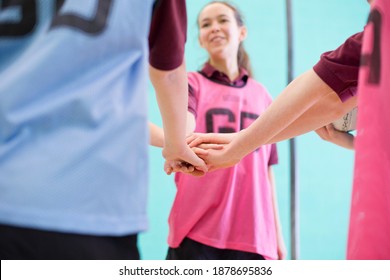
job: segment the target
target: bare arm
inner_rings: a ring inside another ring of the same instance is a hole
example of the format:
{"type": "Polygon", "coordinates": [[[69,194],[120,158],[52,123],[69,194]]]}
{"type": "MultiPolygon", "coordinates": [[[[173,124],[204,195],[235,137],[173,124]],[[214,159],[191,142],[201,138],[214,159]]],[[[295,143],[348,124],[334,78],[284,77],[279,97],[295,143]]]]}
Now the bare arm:
{"type": "MultiPolygon", "coordinates": [[[[356,106],[356,98],[352,98],[346,102],[342,103],[338,96],[327,84],[323,82],[313,70],[309,70],[289,84],[260,117],[247,128],[237,133],[230,142],[223,150],[217,151],[210,150],[205,159],[210,166],[212,170],[219,168],[231,166],[235,164],[246,155],[262,145],[287,139],[319,128],[339,118],[356,106]]],[[[204,139],[197,142],[214,142],[208,141],[204,139]]]]}
{"type": "Polygon", "coordinates": [[[164,142],[163,155],[166,160],[175,160],[187,162],[199,169],[207,172],[207,168],[204,162],[187,146],[185,138],[186,134],[187,119],[188,89],[187,75],[184,62],[176,69],[168,71],[159,70],[151,66],[149,68],[150,78],[156,91],[156,95],[163,122],[164,136],[164,142]]]}
{"type": "Polygon", "coordinates": [[[324,140],[335,144],[339,146],[347,149],[354,150],[354,139],[355,139],[354,135],[350,134],[351,133],[338,131],[333,127],[333,124],[330,124],[316,130],[316,133],[324,140]]]}
{"type": "Polygon", "coordinates": [[[232,145],[240,155],[245,155],[264,144],[287,139],[310,131],[325,125],[340,117],[351,108],[341,108],[342,103],[335,92],[324,82],[318,76],[313,70],[309,70],[289,84],[262,115],[248,128],[238,133],[238,136],[233,140],[232,145]]]}
{"type": "Polygon", "coordinates": [[[273,143],[288,139],[308,132],[312,131],[329,124],[344,114],[349,111],[357,105],[357,96],[351,98],[344,102],[341,101],[335,92],[331,92],[319,100],[311,107],[306,111],[287,127],[282,131],[274,137],[267,142],[269,143],[273,143]]]}
{"type": "MultiPolygon", "coordinates": [[[[164,145],[164,132],[162,128],[158,126],[151,122],[148,123],[149,128],[150,140],[150,145],[157,147],[161,147],[161,149],[164,145]]],[[[187,118],[186,135],[190,134],[194,131],[195,127],[195,119],[192,113],[188,112],[187,113],[187,118]]]]}
{"type": "Polygon", "coordinates": [[[333,119],[340,115],[342,111],[338,108],[342,103],[337,96],[317,75],[314,71],[310,70],[297,78],[289,85],[282,92],[272,103],[260,117],[246,129],[234,135],[229,135],[229,137],[220,137],[227,140],[225,142],[229,143],[234,139],[238,139],[237,134],[244,134],[251,135],[256,134],[256,137],[245,139],[250,141],[250,145],[244,145],[249,150],[254,150],[259,146],[284,140],[305,133],[321,126],[322,123],[327,124],[333,119]]]}
{"type": "Polygon", "coordinates": [[[164,133],[162,128],[158,126],[151,122],[148,123],[149,128],[150,140],[150,145],[157,147],[163,147],[164,143],[164,133]]]}
{"type": "Polygon", "coordinates": [[[284,241],[282,233],[282,229],[280,221],[279,214],[277,199],[276,187],[275,180],[272,168],[270,165],[268,168],[268,175],[270,183],[272,190],[272,199],[273,205],[274,215],[276,230],[277,240],[278,258],[281,259],[285,259],[286,257],[287,252],[284,241]]]}

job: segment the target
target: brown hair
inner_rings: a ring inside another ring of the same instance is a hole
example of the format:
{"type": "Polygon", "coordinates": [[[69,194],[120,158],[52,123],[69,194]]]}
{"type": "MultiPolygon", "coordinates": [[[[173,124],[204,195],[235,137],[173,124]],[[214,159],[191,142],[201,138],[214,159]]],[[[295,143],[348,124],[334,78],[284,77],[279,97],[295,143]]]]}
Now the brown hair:
{"type": "MultiPolygon", "coordinates": [[[[249,56],[243,45],[242,41],[239,46],[237,57],[238,67],[241,67],[245,69],[248,73],[249,77],[253,77],[253,73],[252,68],[250,62],[249,56]]],[[[226,6],[231,9],[234,13],[235,18],[239,27],[245,26],[244,25],[243,17],[239,9],[232,4],[226,1],[213,1],[205,5],[201,11],[206,7],[212,4],[218,3],[226,6]]],[[[199,16],[201,12],[197,15],[199,20],[199,16]]]]}

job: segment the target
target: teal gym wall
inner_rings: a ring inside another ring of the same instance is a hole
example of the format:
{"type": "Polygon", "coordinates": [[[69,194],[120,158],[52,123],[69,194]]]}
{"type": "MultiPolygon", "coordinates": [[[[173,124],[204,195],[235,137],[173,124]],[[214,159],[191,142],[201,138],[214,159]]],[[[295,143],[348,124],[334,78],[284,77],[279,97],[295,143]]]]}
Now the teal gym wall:
{"type": "MultiPolygon", "coordinates": [[[[298,163],[299,208],[299,260],[336,260],[345,258],[353,168],[354,152],[321,140],[313,131],[296,138],[298,163]]],[[[367,19],[369,6],[365,0],[291,0],[293,21],[294,77],[298,76],[313,66],[318,60],[321,53],[334,49],[344,42],[347,37],[362,30],[367,19]]],[[[287,54],[286,11],[285,0],[237,0],[230,2],[236,5],[241,11],[248,29],[248,36],[244,44],[250,56],[256,80],[264,84],[275,99],[287,84],[287,54]]],[[[163,171],[163,159],[159,148],[150,147],[149,200],[148,204],[149,230],[141,234],[139,242],[142,259],[157,260],[164,259],[167,251],[168,217],[175,193],[175,187],[172,175],[168,177],[163,171]]],[[[289,158],[288,141],[278,143],[279,163],[274,169],[276,180],[279,208],[285,241],[288,249],[288,258],[291,258],[290,241],[290,213],[289,158]]],[[[197,38],[198,34],[196,22],[197,15],[203,6],[209,2],[205,0],[187,0],[188,24],[188,31],[186,49],[186,60],[188,72],[199,70],[207,58],[206,54],[199,46],[197,38]]],[[[152,87],[149,89],[149,113],[151,121],[161,126],[161,120],[152,87]]]]}

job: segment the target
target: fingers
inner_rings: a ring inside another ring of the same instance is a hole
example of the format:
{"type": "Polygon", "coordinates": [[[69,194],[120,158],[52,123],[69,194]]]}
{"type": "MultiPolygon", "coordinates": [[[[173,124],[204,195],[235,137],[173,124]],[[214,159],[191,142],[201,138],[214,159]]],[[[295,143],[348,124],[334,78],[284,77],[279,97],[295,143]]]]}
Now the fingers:
{"type": "MultiPolygon", "coordinates": [[[[200,144],[204,142],[208,142],[210,140],[208,139],[213,139],[213,137],[214,133],[192,133],[191,135],[186,138],[186,141],[189,146],[192,142],[196,141],[196,143],[200,144]]],[[[193,146],[197,146],[198,145],[193,145],[193,146]]]]}
{"type": "Polygon", "coordinates": [[[166,162],[164,165],[164,170],[168,175],[174,172],[182,172],[189,173],[194,171],[196,166],[199,171],[207,172],[207,167],[205,163],[202,158],[195,153],[196,152],[204,156],[208,153],[206,152],[208,151],[197,148],[193,151],[193,150],[185,144],[179,148],[179,146],[171,147],[164,147],[162,152],[163,156],[166,160],[166,162]]]}
{"type": "MultiPolygon", "coordinates": [[[[198,136],[202,134],[193,134],[186,139],[192,145],[187,145],[177,148],[179,147],[171,148],[173,147],[163,148],[163,155],[167,162],[164,165],[164,171],[169,175],[175,172],[181,172],[190,174],[196,176],[202,176],[208,171],[208,167],[205,162],[208,157],[210,151],[223,150],[226,144],[222,144],[217,142],[211,143],[206,143],[203,141],[208,141],[209,139],[213,139],[213,136],[204,134],[200,137],[198,136]],[[193,145],[193,147],[189,147],[193,145]]],[[[221,142],[225,141],[222,137],[221,142]]]]}
{"type": "Polygon", "coordinates": [[[173,173],[173,169],[169,167],[165,168],[164,169],[164,170],[167,175],[171,175],[173,173]]]}
{"type": "Polygon", "coordinates": [[[346,135],[344,134],[349,132],[344,131],[340,131],[336,129],[335,129],[333,124],[330,124],[326,126],[327,131],[330,137],[332,138],[339,137],[344,137],[341,135],[346,135]]]}
{"type": "Polygon", "coordinates": [[[189,143],[188,142],[189,147],[194,148],[192,147],[196,147],[204,143],[204,142],[208,142],[208,140],[203,138],[204,137],[198,137],[194,139],[189,143]]]}
{"type": "Polygon", "coordinates": [[[207,142],[207,139],[211,136],[208,134],[198,133],[194,133],[187,137],[186,142],[190,147],[195,147],[203,143],[203,142],[207,142]]]}
{"type": "Polygon", "coordinates": [[[212,133],[193,133],[191,136],[187,137],[187,143],[191,148],[199,146],[203,144],[216,144],[222,143],[226,142],[221,139],[219,139],[218,134],[212,133]]]}
{"type": "Polygon", "coordinates": [[[335,129],[333,124],[327,124],[329,125],[325,125],[327,126],[325,127],[329,134],[330,133],[338,131],[335,129]]]}
{"type": "Polygon", "coordinates": [[[191,134],[191,135],[187,137],[186,141],[187,145],[188,145],[197,138],[197,137],[196,133],[195,133],[191,134]]]}
{"type": "Polygon", "coordinates": [[[164,164],[164,170],[168,176],[174,172],[177,172],[190,173],[195,171],[195,167],[188,163],[180,161],[166,161],[164,164]]]}
{"type": "MultiPolygon", "coordinates": [[[[192,150],[190,150],[193,154],[194,158],[195,156],[196,161],[186,161],[191,164],[198,170],[200,170],[206,173],[208,170],[207,166],[203,159],[202,158],[197,156],[192,150]]],[[[207,156],[208,153],[207,153],[202,156],[207,156]]]]}
{"type": "Polygon", "coordinates": [[[206,173],[202,171],[195,169],[195,170],[191,172],[187,172],[188,174],[198,177],[204,176],[206,173]]]}
{"type": "Polygon", "coordinates": [[[219,150],[223,149],[224,145],[220,144],[218,144],[204,143],[199,145],[196,147],[204,150],[212,149],[217,150],[219,150]]]}
{"type": "MultiPolygon", "coordinates": [[[[192,149],[187,146],[185,146],[183,150],[183,153],[175,160],[178,160],[182,162],[185,162],[193,166],[198,168],[198,170],[203,170],[201,171],[207,172],[207,167],[203,159],[196,154],[192,149]]],[[[199,149],[195,149],[199,154],[203,155],[207,154],[207,151],[206,151],[199,149]]]]}
{"type": "Polygon", "coordinates": [[[318,134],[320,134],[326,132],[326,127],[325,126],[320,128],[319,128],[314,131],[318,134]]]}
{"type": "Polygon", "coordinates": [[[208,153],[208,151],[204,149],[196,147],[193,147],[192,150],[197,156],[202,158],[203,155],[203,157],[206,156],[208,153]]]}
{"type": "Polygon", "coordinates": [[[236,133],[194,133],[188,137],[187,138],[187,146],[188,144],[191,148],[194,147],[198,147],[202,145],[211,145],[209,146],[204,146],[208,149],[221,149],[222,147],[217,145],[221,145],[230,143],[236,133]]]}
{"type": "Polygon", "coordinates": [[[195,176],[204,176],[205,174],[205,172],[196,168],[193,166],[185,162],[181,162],[177,161],[173,162],[174,161],[166,161],[164,165],[164,171],[165,171],[167,175],[169,175],[175,172],[179,172],[189,174],[195,176]]]}
{"type": "Polygon", "coordinates": [[[314,131],[320,136],[321,139],[328,141],[330,137],[329,132],[326,126],[322,127],[314,131]]]}
{"type": "Polygon", "coordinates": [[[174,169],[172,163],[169,161],[165,161],[164,166],[164,170],[167,175],[170,175],[173,171],[174,173],[174,169]]]}

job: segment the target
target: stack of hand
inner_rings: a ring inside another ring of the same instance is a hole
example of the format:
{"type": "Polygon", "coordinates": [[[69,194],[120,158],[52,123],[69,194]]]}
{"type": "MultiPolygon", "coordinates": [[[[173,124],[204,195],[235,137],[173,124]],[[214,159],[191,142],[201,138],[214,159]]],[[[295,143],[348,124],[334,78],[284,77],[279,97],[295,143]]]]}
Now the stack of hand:
{"type": "Polygon", "coordinates": [[[197,176],[203,176],[206,172],[213,171],[220,168],[224,168],[232,166],[240,160],[232,160],[229,157],[229,145],[235,137],[237,133],[228,133],[224,134],[216,133],[194,133],[187,138],[187,144],[198,157],[203,160],[205,165],[192,165],[189,161],[185,161],[186,156],[185,155],[173,157],[173,151],[169,151],[165,146],[163,150],[163,155],[166,160],[164,166],[164,171],[169,175],[174,172],[181,172],[197,176]],[[176,158],[182,159],[180,161],[176,158]]]}

